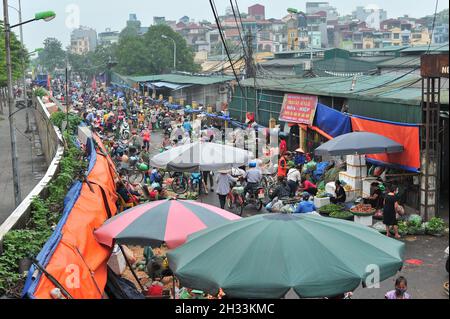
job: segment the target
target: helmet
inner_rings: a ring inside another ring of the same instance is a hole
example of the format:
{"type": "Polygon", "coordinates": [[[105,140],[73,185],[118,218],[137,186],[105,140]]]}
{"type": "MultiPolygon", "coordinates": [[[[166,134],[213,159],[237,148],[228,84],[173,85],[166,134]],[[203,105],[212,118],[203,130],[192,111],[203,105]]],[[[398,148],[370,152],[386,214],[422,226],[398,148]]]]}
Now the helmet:
{"type": "Polygon", "coordinates": [[[310,197],[310,194],[306,192],[305,191],[302,195],[302,199],[305,201],[308,201],[310,197]]]}
{"type": "Polygon", "coordinates": [[[378,189],[383,192],[387,189],[386,188],[384,184],[380,183],[378,186],[378,189]]]}
{"type": "Polygon", "coordinates": [[[141,171],[148,171],[149,169],[148,165],[144,164],[146,163],[141,163],[140,165],[139,163],[138,169],[141,171]]]}
{"type": "Polygon", "coordinates": [[[250,164],[249,162],[249,167],[252,168],[256,168],[257,165],[256,162],[251,162],[250,164]]]}

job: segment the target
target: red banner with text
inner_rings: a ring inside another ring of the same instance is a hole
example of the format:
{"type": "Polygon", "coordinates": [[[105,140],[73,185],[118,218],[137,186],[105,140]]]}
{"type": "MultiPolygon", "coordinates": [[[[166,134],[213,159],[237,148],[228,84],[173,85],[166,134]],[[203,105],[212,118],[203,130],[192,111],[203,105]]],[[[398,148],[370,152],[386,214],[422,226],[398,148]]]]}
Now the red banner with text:
{"type": "Polygon", "coordinates": [[[284,98],[283,104],[279,120],[284,122],[301,124],[312,125],[314,120],[315,115],[318,102],[318,97],[314,96],[298,94],[286,94],[284,98]]]}

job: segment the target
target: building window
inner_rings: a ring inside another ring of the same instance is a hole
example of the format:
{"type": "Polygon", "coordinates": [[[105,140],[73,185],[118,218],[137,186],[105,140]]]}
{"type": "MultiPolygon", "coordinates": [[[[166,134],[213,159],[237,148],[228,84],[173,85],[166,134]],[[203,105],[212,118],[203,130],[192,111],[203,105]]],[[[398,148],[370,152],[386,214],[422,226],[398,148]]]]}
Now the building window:
{"type": "Polygon", "coordinates": [[[394,33],[393,36],[394,39],[400,39],[400,34],[398,33],[394,33]]]}

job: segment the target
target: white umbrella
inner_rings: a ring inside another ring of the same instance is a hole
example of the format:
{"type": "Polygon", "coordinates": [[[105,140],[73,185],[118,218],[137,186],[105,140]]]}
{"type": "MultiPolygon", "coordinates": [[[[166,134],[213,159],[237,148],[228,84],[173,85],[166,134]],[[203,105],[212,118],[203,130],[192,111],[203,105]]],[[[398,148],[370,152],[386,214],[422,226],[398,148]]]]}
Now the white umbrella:
{"type": "Polygon", "coordinates": [[[253,153],[245,150],[226,145],[207,142],[195,142],[190,144],[179,146],[157,155],[152,158],[150,162],[151,166],[176,171],[196,172],[201,171],[213,171],[224,170],[245,165],[254,158],[253,153]]]}

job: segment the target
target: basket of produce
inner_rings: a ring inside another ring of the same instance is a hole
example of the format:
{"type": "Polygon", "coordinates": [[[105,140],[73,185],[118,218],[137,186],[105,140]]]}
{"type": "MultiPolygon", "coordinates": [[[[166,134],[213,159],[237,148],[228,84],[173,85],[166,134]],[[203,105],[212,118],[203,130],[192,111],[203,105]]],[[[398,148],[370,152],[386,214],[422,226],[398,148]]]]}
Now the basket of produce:
{"type": "Polygon", "coordinates": [[[354,216],[352,215],[354,214],[348,211],[344,211],[342,210],[340,211],[335,211],[329,214],[329,217],[334,218],[348,220],[353,220],[354,216]]]}
{"type": "Polygon", "coordinates": [[[319,213],[322,215],[327,215],[327,216],[334,212],[339,212],[344,210],[343,206],[335,204],[330,204],[319,208],[319,213]]]}
{"type": "Polygon", "coordinates": [[[369,204],[359,204],[355,206],[353,206],[350,210],[350,211],[354,216],[358,216],[362,217],[367,216],[372,216],[375,214],[376,210],[369,204]]]}
{"type": "Polygon", "coordinates": [[[351,185],[348,184],[343,187],[346,192],[351,192],[353,189],[351,185]]]}

